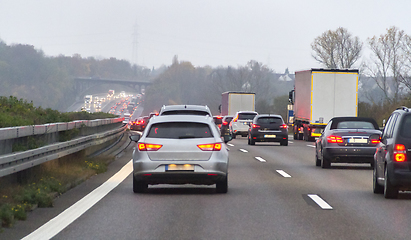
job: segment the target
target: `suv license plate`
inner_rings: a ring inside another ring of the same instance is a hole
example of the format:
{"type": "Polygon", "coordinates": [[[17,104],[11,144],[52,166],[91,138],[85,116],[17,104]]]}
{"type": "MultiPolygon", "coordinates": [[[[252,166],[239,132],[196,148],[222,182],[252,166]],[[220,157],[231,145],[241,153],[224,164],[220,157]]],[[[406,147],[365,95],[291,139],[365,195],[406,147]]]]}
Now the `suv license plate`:
{"type": "Polygon", "coordinates": [[[170,165],[166,165],[165,168],[166,171],[194,171],[194,165],[188,164],[168,164],[170,165]]]}
{"type": "Polygon", "coordinates": [[[276,138],[276,135],[264,135],[265,138],[276,138]]]}

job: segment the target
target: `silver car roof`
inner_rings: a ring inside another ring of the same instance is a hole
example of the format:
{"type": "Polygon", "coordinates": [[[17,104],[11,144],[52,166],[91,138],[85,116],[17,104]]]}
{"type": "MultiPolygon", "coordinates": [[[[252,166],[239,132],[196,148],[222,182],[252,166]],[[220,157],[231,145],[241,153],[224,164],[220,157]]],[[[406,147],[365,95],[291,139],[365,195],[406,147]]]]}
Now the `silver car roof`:
{"type": "Polygon", "coordinates": [[[160,116],[162,115],[154,117],[150,120],[150,124],[160,123],[165,122],[196,122],[210,124],[214,124],[213,119],[211,116],[191,115],[170,115],[160,116]]]}
{"type": "Polygon", "coordinates": [[[161,109],[159,115],[162,115],[162,113],[167,111],[184,110],[188,110],[203,111],[208,112],[211,117],[212,115],[210,109],[209,110],[208,106],[200,105],[164,105],[161,109]]]}

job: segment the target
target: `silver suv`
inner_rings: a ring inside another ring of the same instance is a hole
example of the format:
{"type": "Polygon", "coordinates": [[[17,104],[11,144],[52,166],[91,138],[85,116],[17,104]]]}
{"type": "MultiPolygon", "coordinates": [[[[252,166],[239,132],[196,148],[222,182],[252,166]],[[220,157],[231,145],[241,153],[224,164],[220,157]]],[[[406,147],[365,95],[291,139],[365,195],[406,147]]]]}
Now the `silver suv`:
{"type": "Polygon", "coordinates": [[[241,111],[237,112],[233,119],[230,123],[229,127],[230,133],[233,139],[236,138],[236,135],[240,135],[244,137],[248,135],[249,124],[253,122],[254,117],[259,114],[258,113],[254,111],[241,111]]]}
{"type": "Polygon", "coordinates": [[[165,115],[199,115],[208,116],[206,115],[212,116],[211,112],[208,106],[198,105],[164,105],[161,109],[159,113],[160,116],[165,115]]]}

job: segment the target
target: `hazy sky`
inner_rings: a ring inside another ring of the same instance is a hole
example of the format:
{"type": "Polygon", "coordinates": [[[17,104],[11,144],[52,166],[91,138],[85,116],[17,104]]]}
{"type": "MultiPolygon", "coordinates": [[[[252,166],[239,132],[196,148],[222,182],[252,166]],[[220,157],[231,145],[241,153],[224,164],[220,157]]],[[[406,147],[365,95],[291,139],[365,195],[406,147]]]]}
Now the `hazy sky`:
{"type": "MultiPolygon", "coordinates": [[[[390,26],[395,26],[411,35],[411,0],[252,0],[127,0],[0,0],[0,38],[7,44],[23,43],[33,45],[37,49],[41,49],[49,56],[65,55],[70,56],[77,53],[84,57],[110,58],[125,59],[150,68],[171,64],[174,55],[178,55],[179,60],[189,61],[196,66],[233,66],[244,65],[250,60],[261,62],[278,72],[283,72],[288,67],[291,72],[321,66],[312,59],[310,45],[315,38],[327,30],[335,30],[339,27],[343,27],[366,43],[366,38],[385,33],[390,26]]],[[[367,58],[370,54],[365,50],[364,54],[367,58]]]]}

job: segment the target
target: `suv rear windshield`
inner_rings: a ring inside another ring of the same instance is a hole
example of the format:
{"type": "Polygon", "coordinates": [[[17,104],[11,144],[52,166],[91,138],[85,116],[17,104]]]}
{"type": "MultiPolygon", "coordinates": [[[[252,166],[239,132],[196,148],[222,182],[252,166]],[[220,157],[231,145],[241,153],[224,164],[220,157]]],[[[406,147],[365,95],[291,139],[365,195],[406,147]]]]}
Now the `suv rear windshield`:
{"type": "Polygon", "coordinates": [[[196,138],[206,138],[213,137],[210,129],[208,124],[201,123],[183,122],[168,122],[166,123],[161,123],[153,124],[150,129],[146,137],[153,138],[164,138],[175,139],[196,138]]]}
{"type": "Polygon", "coordinates": [[[336,128],[339,129],[375,129],[373,123],[364,121],[343,121],[338,123],[336,128]]]}
{"type": "Polygon", "coordinates": [[[283,122],[281,118],[275,117],[261,117],[257,119],[257,124],[282,124],[283,122]]]}
{"type": "Polygon", "coordinates": [[[188,110],[175,110],[173,111],[166,111],[161,114],[162,115],[197,115],[206,116],[210,114],[207,112],[202,111],[188,110]]]}
{"type": "Polygon", "coordinates": [[[238,116],[238,120],[253,120],[254,118],[257,114],[255,113],[239,113],[238,116]]]}
{"type": "Polygon", "coordinates": [[[411,138],[411,115],[409,115],[407,114],[404,118],[401,126],[400,133],[401,136],[407,138],[411,138]]]}

